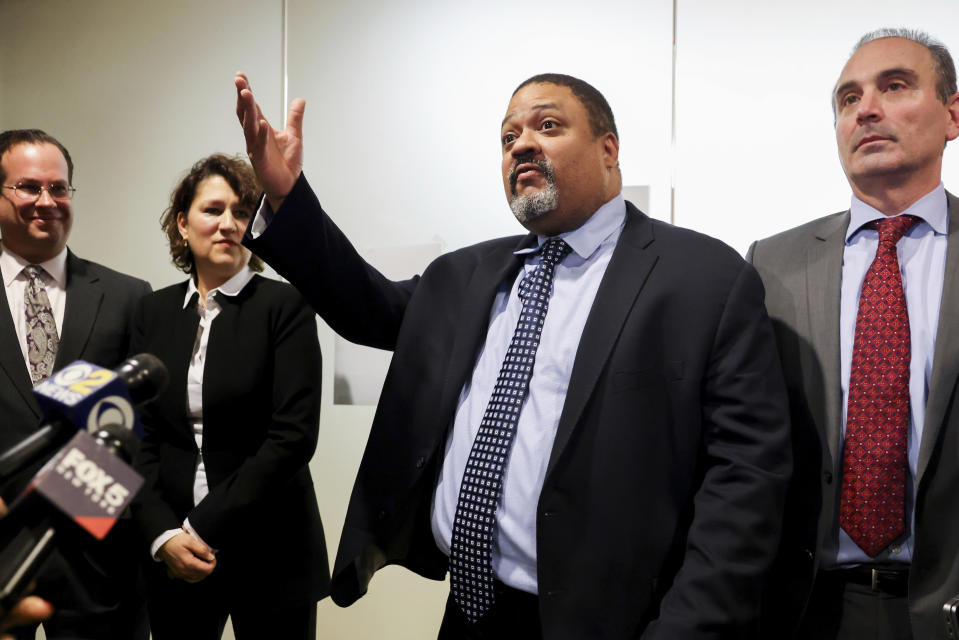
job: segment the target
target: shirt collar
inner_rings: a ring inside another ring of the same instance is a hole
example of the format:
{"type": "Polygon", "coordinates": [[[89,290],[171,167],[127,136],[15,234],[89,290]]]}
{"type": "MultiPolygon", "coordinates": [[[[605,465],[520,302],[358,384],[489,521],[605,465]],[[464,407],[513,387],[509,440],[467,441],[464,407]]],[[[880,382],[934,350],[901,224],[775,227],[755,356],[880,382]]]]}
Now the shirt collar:
{"type": "MultiPolygon", "coordinates": [[[[899,215],[912,215],[918,217],[924,221],[939,235],[946,235],[948,231],[948,203],[944,186],[941,182],[937,187],[911,205],[899,215]]],[[[887,217],[881,212],[857,198],[853,194],[850,210],[850,221],[846,233],[845,240],[848,244],[853,237],[867,223],[887,217]]]]}
{"type": "MultiPolygon", "coordinates": [[[[571,231],[563,233],[558,236],[567,242],[572,249],[580,258],[587,260],[603,243],[608,238],[624,224],[626,213],[626,205],[623,196],[619,194],[603,205],[579,227],[571,231]]],[[[515,255],[523,255],[536,252],[548,240],[547,236],[537,235],[537,246],[516,250],[515,255]]]]}
{"type": "MultiPolygon", "coordinates": [[[[238,295],[254,276],[254,272],[248,266],[244,266],[240,271],[223,284],[208,293],[208,297],[216,293],[220,293],[224,295],[232,297],[238,295]]],[[[187,289],[183,303],[183,309],[188,306],[193,295],[200,294],[192,277],[188,280],[187,289]]]]}
{"type": "MultiPolygon", "coordinates": [[[[24,268],[32,264],[17,254],[4,247],[0,251],[0,271],[5,287],[9,287],[12,282],[20,275],[24,268]]],[[[60,289],[65,290],[66,286],[67,272],[66,268],[67,250],[65,247],[60,253],[48,260],[37,264],[56,282],[60,289]]]]}

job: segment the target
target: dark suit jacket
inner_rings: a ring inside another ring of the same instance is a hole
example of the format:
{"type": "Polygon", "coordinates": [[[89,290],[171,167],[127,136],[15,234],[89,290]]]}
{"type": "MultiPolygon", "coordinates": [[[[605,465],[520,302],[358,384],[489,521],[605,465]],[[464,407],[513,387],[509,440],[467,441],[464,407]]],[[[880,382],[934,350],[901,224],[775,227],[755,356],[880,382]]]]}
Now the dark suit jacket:
{"type": "MultiPolygon", "coordinates": [[[[763,290],[754,270],[729,248],[713,239],[649,219],[629,204],[626,225],[601,284],[581,338],[537,509],[537,568],[544,638],[749,638],[755,629],[762,578],[777,543],[783,496],[791,465],[784,389],[771,329],[762,305],[763,290]]],[[[478,348],[485,339],[493,297],[501,283],[514,280],[522,263],[513,250],[534,241],[532,235],[493,240],[443,255],[412,281],[390,282],[363,261],[322,210],[302,176],[264,234],[243,241],[293,283],[338,333],[353,341],[395,351],[353,492],[335,564],[332,596],[338,604],[348,605],[365,593],[373,573],[386,564],[400,564],[428,578],[443,579],[449,562],[434,544],[429,518],[433,489],[460,391],[470,376],[478,348]]]]}
{"type": "Polygon", "coordinates": [[[133,343],[135,348],[155,354],[167,365],[171,381],[159,398],[142,412],[146,432],[137,464],[146,481],[132,511],[149,545],[163,531],[179,528],[186,516],[204,541],[219,552],[216,572],[224,572],[220,582],[231,590],[229,601],[238,606],[292,606],[316,601],[329,593],[329,569],[322,527],[308,465],[316,447],[320,410],[321,362],[314,315],[298,293],[287,284],[255,276],[237,296],[217,296],[223,309],[212,324],[204,370],[203,393],[203,455],[210,492],[196,507],[193,503],[193,485],[198,452],[187,413],[187,375],[200,319],[193,304],[183,308],[187,282],[165,288],[143,299],[137,311],[133,343]]]}
{"type": "MultiPolygon", "coordinates": [[[[849,221],[849,211],[831,215],[753,244],[747,257],[760,273],[766,288],[766,304],[774,324],[789,391],[797,472],[790,486],[784,538],[777,558],[774,581],[779,588],[769,590],[764,621],[783,638],[787,629],[795,630],[808,598],[826,535],[833,535],[838,517],[841,470],[840,440],[842,412],[839,327],[841,272],[845,234],[849,221]]],[[[914,639],[947,638],[941,614],[943,603],[959,593],[959,454],[959,414],[954,406],[959,369],[959,262],[959,199],[948,195],[950,217],[944,282],[925,420],[919,453],[913,560],[909,578],[909,598],[914,639]]]]}
{"type": "MultiPolygon", "coordinates": [[[[130,337],[134,307],[138,299],[151,291],[149,283],[79,258],[70,251],[67,258],[67,280],[64,318],[55,365],[58,369],[80,358],[108,368],[114,368],[130,354],[130,337]]],[[[127,557],[131,550],[131,543],[123,529],[127,524],[122,519],[103,543],[97,543],[91,539],[78,541],[80,546],[55,556],[39,582],[38,591],[52,600],[58,617],[65,620],[69,617],[97,615],[116,607],[118,600],[133,591],[127,557]]],[[[3,417],[3,427],[0,431],[0,448],[5,450],[35,431],[41,422],[42,414],[32,392],[32,384],[15,331],[4,288],[0,286],[0,413],[3,417]]],[[[3,495],[9,502],[15,495],[3,495]]]]}

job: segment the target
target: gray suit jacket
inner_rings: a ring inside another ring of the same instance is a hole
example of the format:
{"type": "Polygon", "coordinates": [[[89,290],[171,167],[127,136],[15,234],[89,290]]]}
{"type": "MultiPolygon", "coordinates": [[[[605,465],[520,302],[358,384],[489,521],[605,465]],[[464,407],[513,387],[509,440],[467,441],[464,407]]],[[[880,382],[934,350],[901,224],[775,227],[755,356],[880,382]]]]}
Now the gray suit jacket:
{"type": "MultiPolygon", "coordinates": [[[[771,631],[777,637],[794,628],[806,605],[826,535],[832,532],[837,520],[841,471],[840,437],[842,412],[839,327],[841,273],[845,233],[849,220],[849,211],[825,217],[753,244],[747,255],[763,279],[766,290],[766,306],[773,321],[789,391],[796,469],[788,500],[784,533],[772,582],[778,588],[767,590],[765,608],[771,631]]],[[[944,286],[923,435],[919,451],[913,561],[908,584],[913,637],[926,639],[947,638],[941,614],[943,603],[959,593],[959,411],[954,405],[959,367],[959,259],[959,199],[948,194],[950,216],[944,286]]]]}

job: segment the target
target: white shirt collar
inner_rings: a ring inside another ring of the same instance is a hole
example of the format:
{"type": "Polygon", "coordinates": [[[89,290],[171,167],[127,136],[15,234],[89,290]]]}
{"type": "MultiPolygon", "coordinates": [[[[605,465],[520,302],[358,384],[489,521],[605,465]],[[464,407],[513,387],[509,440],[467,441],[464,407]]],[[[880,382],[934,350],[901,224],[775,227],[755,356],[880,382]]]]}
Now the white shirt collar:
{"type": "MultiPolygon", "coordinates": [[[[584,260],[588,259],[600,246],[606,239],[624,224],[626,213],[626,205],[622,194],[619,194],[603,205],[579,227],[571,231],[560,234],[559,237],[566,241],[575,253],[584,260]]],[[[548,240],[548,236],[537,236],[537,246],[522,249],[515,252],[518,256],[538,251],[540,246],[548,240]]]]}
{"type": "MultiPolygon", "coordinates": [[[[8,287],[22,272],[24,268],[33,264],[0,244],[0,274],[3,278],[4,286],[8,287]]],[[[48,260],[38,263],[57,284],[62,290],[66,289],[67,271],[66,267],[67,251],[65,247],[60,253],[48,260]]]]}
{"type": "MultiPolygon", "coordinates": [[[[940,183],[937,187],[911,205],[899,215],[912,215],[920,218],[932,227],[935,233],[939,235],[946,235],[948,231],[948,202],[943,183],[940,183]]],[[[887,217],[883,213],[852,195],[850,211],[850,221],[845,238],[847,244],[851,241],[854,235],[862,229],[865,224],[887,217]]]]}
{"type": "MultiPolygon", "coordinates": [[[[254,272],[248,266],[244,266],[241,270],[222,285],[208,292],[208,298],[218,292],[231,297],[238,295],[254,276],[254,272]]],[[[187,289],[183,303],[183,308],[187,307],[194,293],[200,295],[193,278],[191,277],[188,281],[187,289]]]]}

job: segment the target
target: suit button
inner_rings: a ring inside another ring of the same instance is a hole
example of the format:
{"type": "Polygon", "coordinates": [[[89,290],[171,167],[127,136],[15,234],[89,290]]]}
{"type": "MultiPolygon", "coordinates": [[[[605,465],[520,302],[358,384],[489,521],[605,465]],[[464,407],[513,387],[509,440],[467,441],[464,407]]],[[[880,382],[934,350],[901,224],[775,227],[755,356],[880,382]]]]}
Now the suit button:
{"type": "Polygon", "coordinates": [[[832,471],[825,471],[824,475],[824,479],[827,485],[828,484],[832,484],[833,480],[833,475],[832,471]]]}
{"type": "Polygon", "coordinates": [[[426,460],[425,456],[421,456],[416,459],[415,464],[416,469],[420,469],[424,467],[426,460]]]}
{"type": "Polygon", "coordinates": [[[386,510],[380,510],[377,515],[378,520],[383,520],[387,517],[387,513],[386,510]]]}

